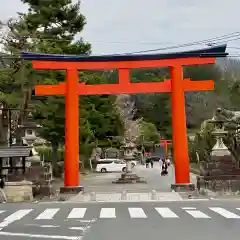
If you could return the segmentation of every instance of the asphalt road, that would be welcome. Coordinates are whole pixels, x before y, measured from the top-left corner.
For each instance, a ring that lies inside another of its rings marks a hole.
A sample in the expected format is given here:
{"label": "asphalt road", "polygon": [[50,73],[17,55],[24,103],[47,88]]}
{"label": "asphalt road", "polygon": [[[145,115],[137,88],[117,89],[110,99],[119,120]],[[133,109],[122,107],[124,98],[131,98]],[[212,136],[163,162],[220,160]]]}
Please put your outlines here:
{"label": "asphalt road", "polygon": [[182,239],[188,240],[213,239],[224,240],[228,239],[235,240],[239,239],[240,231],[239,225],[240,221],[240,201],[233,201],[229,200],[221,201],[209,200],[211,201],[197,201],[130,203],[84,203],[80,204],[64,203],[18,204],[2,204],[0,207],[0,239],[12,240],[17,239],[68,239],[101,240],[112,239],[116,240],[129,239],[135,240],[158,239],[163,238],[171,240]]}

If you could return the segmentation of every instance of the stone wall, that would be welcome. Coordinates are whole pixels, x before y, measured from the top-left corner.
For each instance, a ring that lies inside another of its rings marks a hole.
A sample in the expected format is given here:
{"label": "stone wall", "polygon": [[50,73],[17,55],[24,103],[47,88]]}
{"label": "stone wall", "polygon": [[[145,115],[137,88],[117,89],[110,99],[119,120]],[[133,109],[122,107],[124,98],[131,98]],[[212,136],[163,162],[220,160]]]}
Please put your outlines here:
{"label": "stone wall", "polygon": [[53,190],[52,183],[53,179],[52,174],[52,169],[51,164],[48,163],[44,164],[40,161],[36,161],[26,165],[25,173],[23,175],[22,170],[13,171],[12,173],[8,173],[7,176],[7,182],[17,182],[28,181],[32,182],[32,188],[33,196],[38,196],[36,195],[45,196],[49,196],[53,194]]}
{"label": "stone wall", "polygon": [[31,201],[33,200],[32,187],[32,182],[26,181],[21,181],[19,182],[7,182],[5,187],[4,189],[4,193],[6,197],[7,202],[20,202]]}
{"label": "stone wall", "polygon": [[211,156],[211,161],[209,162],[201,163],[200,168],[200,176],[197,177],[197,186],[198,190],[203,189],[209,189],[216,192],[220,191],[224,191],[228,192],[231,191],[233,192],[240,191],[240,172],[239,163],[230,155],[226,155],[222,156]]}
{"label": "stone wall", "polygon": [[36,164],[32,164],[31,167],[27,168],[26,167],[26,171],[25,175],[26,179],[33,182],[33,195],[35,196],[37,195],[48,196],[52,194],[53,194],[53,190],[52,183],[53,180],[52,175],[52,169],[51,164],[45,164],[41,166],[40,166]]}

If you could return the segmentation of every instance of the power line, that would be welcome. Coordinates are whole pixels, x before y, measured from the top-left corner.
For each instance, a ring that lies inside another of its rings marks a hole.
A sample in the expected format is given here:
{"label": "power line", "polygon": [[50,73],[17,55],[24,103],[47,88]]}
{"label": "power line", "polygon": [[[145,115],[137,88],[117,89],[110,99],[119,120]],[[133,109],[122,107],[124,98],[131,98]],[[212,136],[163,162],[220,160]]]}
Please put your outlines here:
{"label": "power line", "polygon": [[[139,51],[140,52],[146,52],[162,50],[173,48],[177,48],[182,47],[195,45],[199,44],[208,43],[211,41],[218,40],[223,40],[234,37],[240,37],[240,32],[232,32],[234,33],[226,34],[221,36],[203,40],[193,42],[182,44],[173,45],[168,47],[162,48],[154,49]],[[169,42],[148,41],[109,41],[97,40],[93,40],[95,41],[90,41],[88,42],[97,43],[104,43],[123,44],[127,44],[131,43],[134,44],[134,43],[146,45],[149,44],[169,44]],[[19,36],[19,38],[25,39],[40,40],[56,42],[62,42],[67,41],[65,42],[70,42],[73,40],[69,39],[66,39],[52,38],[40,36],[36,37],[32,36]],[[80,41],[84,39],[82,38],[78,39],[79,40],[76,39],[75,41]],[[237,39],[227,40],[230,41],[240,39],[240,38],[235,38]],[[134,53],[139,53],[137,52],[131,52]],[[86,40],[84,41],[89,41],[87,40]]]}
{"label": "power line", "polygon": [[[240,32],[234,32],[234,33],[223,35],[221,36],[208,39],[197,41],[183,44],[175,45],[167,47],[154,49],[144,50],[135,52],[125,53],[128,54],[135,54],[140,53],[153,52],[165,50],[174,49],[178,48],[187,47],[195,45],[204,44],[206,45],[209,44],[214,41],[225,40],[234,37],[240,37]],[[231,41],[240,39],[240,38],[234,38],[236,39],[231,39],[233,40]],[[230,41],[229,39],[228,41]],[[214,44],[216,44],[215,42]]]}
{"label": "power line", "polygon": [[218,44],[222,44],[227,43],[233,41],[239,40],[240,38],[240,37],[238,37],[225,41],[215,43]]}
{"label": "power line", "polygon": [[228,48],[235,49],[240,49],[240,47],[228,46]]}
{"label": "power line", "polygon": [[[210,46],[217,44],[221,44],[219,42],[219,40],[226,40],[227,38],[227,42],[232,41],[234,41],[240,39],[240,32],[234,32],[234,33],[222,35],[222,36],[212,38],[188,43],[176,45],[171,46],[162,48],[146,50],[136,52],[126,53],[124,54],[146,53],[144,52],[153,52],[161,50],[167,50],[171,49],[178,48],[200,44],[204,44]],[[16,54],[9,55],[5,54],[1,54],[3,55],[0,55],[1,58],[10,59],[15,59],[20,58],[20,56]],[[28,38],[33,39],[50,40],[54,42],[55,41],[66,41],[63,39],[64,40],[59,39],[47,38],[42,37],[38,38],[33,38],[29,36]],[[210,42],[214,40],[215,42]],[[218,41],[216,42],[216,39]],[[65,40],[68,41],[70,40]],[[234,47],[229,47],[232,48]]]}

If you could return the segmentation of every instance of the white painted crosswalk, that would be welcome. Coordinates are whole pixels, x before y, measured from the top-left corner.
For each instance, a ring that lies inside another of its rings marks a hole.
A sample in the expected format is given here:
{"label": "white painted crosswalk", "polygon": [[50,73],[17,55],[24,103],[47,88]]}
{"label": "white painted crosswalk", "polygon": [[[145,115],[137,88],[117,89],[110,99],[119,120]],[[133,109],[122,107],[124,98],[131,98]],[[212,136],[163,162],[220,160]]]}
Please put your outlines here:
{"label": "white painted crosswalk", "polygon": [[35,219],[39,219],[37,220],[41,219],[45,220],[52,219],[54,216],[59,210],[59,208],[50,208],[45,210]]}
{"label": "white painted crosswalk", "polygon": [[147,217],[143,209],[141,208],[128,208],[129,213],[132,219],[133,218],[147,218]]}
{"label": "white painted crosswalk", "polygon": [[164,218],[178,218],[180,217],[173,212],[173,211],[168,208],[164,207],[165,208],[156,208],[156,211]]}
{"label": "white painted crosswalk", "polygon": [[116,218],[115,209],[116,208],[102,208],[100,214],[100,218]]}
{"label": "white painted crosswalk", "polygon": [[23,210],[19,210],[6,217],[3,222],[0,223],[0,228],[2,228],[6,226],[15,221],[17,221],[21,219],[25,216],[27,215],[32,211],[34,210],[32,209],[25,209]]}
{"label": "white painted crosswalk", "polygon": [[239,219],[240,217],[240,216],[223,208],[219,207],[210,207],[210,211],[211,210],[215,212],[228,219]]}
{"label": "white painted crosswalk", "polygon": [[206,207],[203,209],[198,209],[194,207],[179,207],[172,209],[168,207],[149,207],[145,208],[137,207],[126,207],[117,208],[111,207],[112,208],[101,207],[93,209],[92,207],[86,208],[70,208],[64,209],[60,208],[30,209],[23,209],[12,211],[11,209],[7,210],[0,210],[0,228],[3,228],[16,221],[23,219],[27,217],[29,221],[33,220],[36,221],[47,220],[62,219],[62,220],[67,219],[82,219],[84,222],[84,219],[115,219],[119,217],[124,218],[136,220],[141,219],[146,219],[157,216],[161,219],[179,219],[189,217],[193,219],[212,219],[220,217],[227,219],[240,219],[240,208],[232,208],[231,210],[220,207]]}
{"label": "white painted crosswalk", "polygon": [[197,218],[210,218],[208,215],[198,210],[186,210],[186,212],[192,216],[192,217]]}
{"label": "white painted crosswalk", "polygon": [[82,218],[83,218],[86,212],[87,208],[73,208],[69,214],[67,218],[69,219]]}

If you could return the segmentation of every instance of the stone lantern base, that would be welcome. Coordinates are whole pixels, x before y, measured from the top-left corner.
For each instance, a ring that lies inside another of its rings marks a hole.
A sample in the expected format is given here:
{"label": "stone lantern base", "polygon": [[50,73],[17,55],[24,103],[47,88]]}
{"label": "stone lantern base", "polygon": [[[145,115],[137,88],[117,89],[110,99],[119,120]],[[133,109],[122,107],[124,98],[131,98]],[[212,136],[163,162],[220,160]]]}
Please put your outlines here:
{"label": "stone lantern base", "polygon": [[146,182],[148,181],[144,180],[136,174],[132,173],[125,173],[121,174],[121,177],[115,181],[112,182],[118,184],[133,183],[148,183]]}

